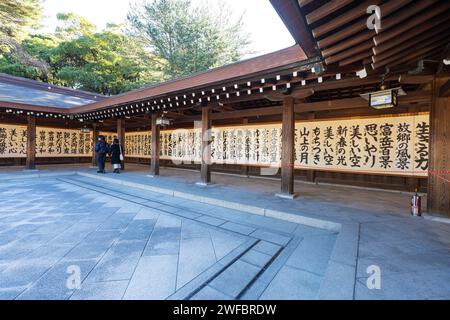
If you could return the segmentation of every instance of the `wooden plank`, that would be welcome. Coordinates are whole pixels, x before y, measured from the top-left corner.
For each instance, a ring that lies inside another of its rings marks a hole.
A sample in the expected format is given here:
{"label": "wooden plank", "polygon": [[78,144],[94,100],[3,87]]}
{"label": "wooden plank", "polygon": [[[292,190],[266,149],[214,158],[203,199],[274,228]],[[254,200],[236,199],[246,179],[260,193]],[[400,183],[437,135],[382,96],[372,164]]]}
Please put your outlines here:
{"label": "wooden plank", "polygon": [[381,0],[368,0],[354,8],[342,14],[328,22],[320,25],[312,30],[312,32],[315,38],[319,37],[340,27],[358,18],[366,17],[366,13],[367,9],[370,5],[379,5],[381,2]]}
{"label": "wooden plank", "polygon": [[441,214],[450,217],[450,134],[450,97],[439,97],[440,88],[449,80],[445,78],[437,78],[433,83],[433,102],[431,106],[430,117],[430,144],[428,184],[428,212],[436,214]]}
{"label": "wooden plank", "polygon": [[353,0],[332,0],[308,14],[306,15],[306,19],[308,24],[311,24],[327,16],[353,2]]}
{"label": "wooden plank", "polygon": [[154,113],[151,116],[151,130],[152,134],[151,145],[151,152],[150,175],[153,176],[158,176],[160,173],[160,169],[159,171],[160,165],[160,127],[157,123],[158,114]]}
{"label": "wooden plank", "polygon": [[26,164],[25,168],[28,170],[33,170],[37,167],[35,166],[36,160],[36,118],[33,116],[27,116],[27,139],[26,154],[27,152],[26,160]]}
{"label": "wooden plank", "polygon": [[211,106],[207,106],[202,108],[202,118],[201,122],[202,128],[202,150],[201,173],[201,184],[211,184],[211,144],[210,146],[211,138]]}
{"label": "wooden plank", "polygon": [[284,100],[282,122],[282,139],[281,180],[281,194],[284,195],[290,196],[294,195],[294,165],[295,157],[294,159],[295,151],[294,141],[295,125],[294,102],[294,97],[287,96]]}

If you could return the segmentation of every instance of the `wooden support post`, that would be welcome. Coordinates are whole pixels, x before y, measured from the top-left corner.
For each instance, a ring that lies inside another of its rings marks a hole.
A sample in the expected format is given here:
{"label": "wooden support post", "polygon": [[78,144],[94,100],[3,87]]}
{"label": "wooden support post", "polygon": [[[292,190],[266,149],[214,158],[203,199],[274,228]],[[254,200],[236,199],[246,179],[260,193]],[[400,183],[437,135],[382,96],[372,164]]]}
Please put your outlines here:
{"label": "wooden support post", "polygon": [[439,93],[442,92],[442,86],[449,80],[445,78],[436,78],[433,82],[433,95],[430,113],[430,147],[429,162],[428,185],[428,194],[427,201],[429,213],[450,216],[450,124],[450,97],[440,96]]}
{"label": "wooden support post", "polygon": [[92,128],[93,132],[93,137],[92,160],[92,167],[97,167],[98,165],[97,156],[95,150],[96,143],[98,142],[99,132],[98,127],[96,123],[94,123]]}
{"label": "wooden support post", "polygon": [[[315,182],[315,170],[309,169],[311,170],[306,170],[306,180],[309,182]],[[308,112],[308,118],[309,120],[313,120],[317,117],[316,116],[314,112],[310,112],[309,114]]]}
{"label": "wooden support post", "polygon": [[[117,136],[119,140],[119,142],[122,147],[122,151],[124,154],[125,146],[125,119],[118,119],[117,122]],[[123,160],[121,164],[121,170],[125,170],[125,159]]]}
{"label": "wooden support post", "polygon": [[281,171],[281,193],[276,195],[280,197],[292,199],[295,197],[294,190],[294,151],[295,153],[294,144],[295,123],[294,102],[294,98],[290,96],[286,96],[284,99],[282,121],[282,148]]}
{"label": "wooden support post", "polygon": [[160,158],[160,127],[157,123],[158,114],[154,113],[151,116],[151,131],[152,135],[151,146],[151,157],[150,176],[155,177],[153,176],[158,176],[160,174],[159,169],[160,161],[159,156]]}
{"label": "wooden support post", "polygon": [[201,174],[201,180],[199,184],[203,185],[207,185],[211,183],[211,144],[210,146],[211,138],[211,106],[206,106],[202,108],[202,151]]}
{"label": "wooden support post", "polygon": [[[249,175],[249,166],[247,165],[242,165],[241,168],[241,175],[248,177]],[[244,118],[243,121],[243,125],[247,125],[248,123],[248,118]]]}
{"label": "wooden support post", "polygon": [[37,167],[35,166],[36,150],[36,118],[33,116],[27,116],[27,149],[26,164],[25,169],[28,170],[33,170]]}

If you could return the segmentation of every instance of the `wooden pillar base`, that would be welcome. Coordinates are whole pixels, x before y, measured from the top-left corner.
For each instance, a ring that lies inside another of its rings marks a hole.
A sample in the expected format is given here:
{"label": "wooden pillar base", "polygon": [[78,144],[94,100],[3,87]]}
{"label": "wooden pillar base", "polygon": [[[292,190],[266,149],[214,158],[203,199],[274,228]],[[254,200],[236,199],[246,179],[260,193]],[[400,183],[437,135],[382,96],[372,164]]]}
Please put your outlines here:
{"label": "wooden pillar base", "polygon": [[276,193],[275,196],[279,198],[290,200],[294,200],[298,195],[299,194],[293,193],[292,194],[286,193]]}

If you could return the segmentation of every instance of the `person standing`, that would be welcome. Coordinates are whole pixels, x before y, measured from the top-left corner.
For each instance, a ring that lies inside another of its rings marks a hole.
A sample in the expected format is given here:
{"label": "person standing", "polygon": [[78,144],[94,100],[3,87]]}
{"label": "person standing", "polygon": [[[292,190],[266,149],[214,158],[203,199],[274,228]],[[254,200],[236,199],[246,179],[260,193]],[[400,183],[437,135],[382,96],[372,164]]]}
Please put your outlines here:
{"label": "person standing", "polygon": [[116,137],[113,141],[113,143],[110,148],[111,162],[113,166],[114,170],[113,172],[118,174],[119,172],[120,174],[121,165],[121,161],[123,161],[123,156],[122,147],[119,141]]}
{"label": "person standing", "polygon": [[97,173],[106,173],[105,171],[105,167],[106,155],[110,152],[108,143],[106,141],[104,136],[99,136],[99,141],[96,143],[95,150],[97,154],[98,164],[98,169]]}

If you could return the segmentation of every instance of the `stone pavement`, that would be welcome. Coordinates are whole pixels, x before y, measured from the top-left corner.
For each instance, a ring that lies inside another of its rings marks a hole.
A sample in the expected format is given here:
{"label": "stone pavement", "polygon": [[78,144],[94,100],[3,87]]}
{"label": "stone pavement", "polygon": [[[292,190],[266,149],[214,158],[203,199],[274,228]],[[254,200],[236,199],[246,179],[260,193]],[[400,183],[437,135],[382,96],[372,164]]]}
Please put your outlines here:
{"label": "stone pavement", "polygon": [[[274,198],[273,192],[280,184],[276,181],[214,175],[215,187],[204,188],[194,185],[199,173],[168,169],[162,169],[162,177],[152,180],[143,174],[145,167],[130,167],[126,174],[98,176],[86,169],[76,169],[80,174],[48,178],[11,180],[0,183],[0,199],[3,205],[0,211],[0,299],[101,299],[327,299],[450,299],[450,225],[408,216],[405,206],[410,195],[397,193],[332,186],[297,184],[297,190],[301,190],[300,197],[293,201]],[[369,290],[366,284],[368,278],[367,267],[376,265],[381,269],[381,290]],[[68,266],[80,266],[82,280],[81,289],[67,289]]]}

